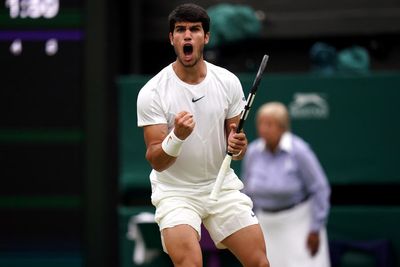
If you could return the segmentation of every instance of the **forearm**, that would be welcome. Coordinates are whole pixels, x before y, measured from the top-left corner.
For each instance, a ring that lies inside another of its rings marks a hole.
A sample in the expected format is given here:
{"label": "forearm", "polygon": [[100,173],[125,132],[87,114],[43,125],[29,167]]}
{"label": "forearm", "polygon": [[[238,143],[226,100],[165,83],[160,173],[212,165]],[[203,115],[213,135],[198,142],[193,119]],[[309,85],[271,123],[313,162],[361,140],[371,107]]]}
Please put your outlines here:
{"label": "forearm", "polygon": [[326,224],[329,213],[330,206],[329,199],[329,195],[323,190],[319,190],[321,191],[313,195],[312,196],[311,198],[312,212],[311,231],[319,231]]}
{"label": "forearm", "polygon": [[159,172],[163,171],[169,168],[176,161],[177,157],[174,157],[167,154],[162,148],[162,146],[160,142],[159,144],[155,144],[149,147],[146,152],[146,158],[151,165],[153,169]]}
{"label": "forearm", "polygon": [[146,158],[154,169],[160,172],[165,170],[171,166],[175,162],[181,151],[184,140],[190,135],[194,128],[195,124],[192,114],[183,110],[177,114],[174,123],[176,127],[169,132],[166,124],[157,124],[144,127],[144,137],[147,149],[146,152]]}
{"label": "forearm", "polygon": [[148,147],[146,154],[147,159],[151,164],[154,169],[160,172],[170,167],[176,160],[176,159],[180,154],[184,140],[179,139],[175,134],[173,129],[164,139],[162,142],[155,142]]}

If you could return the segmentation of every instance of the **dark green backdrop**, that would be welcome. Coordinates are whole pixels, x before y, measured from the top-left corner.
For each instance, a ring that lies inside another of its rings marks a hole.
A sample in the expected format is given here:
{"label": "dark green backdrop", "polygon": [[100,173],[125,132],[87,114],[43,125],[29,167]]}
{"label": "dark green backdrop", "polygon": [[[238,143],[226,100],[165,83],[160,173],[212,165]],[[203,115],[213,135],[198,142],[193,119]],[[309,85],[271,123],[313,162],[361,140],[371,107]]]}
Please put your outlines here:
{"label": "dark green backdrop", "polygon": [[[245,126],[245,130],[249,140],[255,139],[254,115],[258,106],[267,101],[280,101],[288,105],[292,116],[292,131],[301,136],[312,146],[319,158],[326,172],[331,184],[399,183],[400,179],[398,171],[400,144],[400,124],[398,118],[400,111],[400,106],[397,102],[400,98],[400,73],[375,73],[367,75],[350,75],[318,76],[309,74],[295,75],[266,75],[262,81],[251,111]],[[136,126],[136,99],[139,90],[150,77],[144,76],[128,76],[119,78],[120,138],[120,185],[122,190],[128,187],[145,187],[149,186],[148,176],[150,168],[144,157],[145,149],[142,130]],[[246,95],[254,77],[254,75],[239,75]],[[234,163],[234,167],[240,174],[240,163]]]}

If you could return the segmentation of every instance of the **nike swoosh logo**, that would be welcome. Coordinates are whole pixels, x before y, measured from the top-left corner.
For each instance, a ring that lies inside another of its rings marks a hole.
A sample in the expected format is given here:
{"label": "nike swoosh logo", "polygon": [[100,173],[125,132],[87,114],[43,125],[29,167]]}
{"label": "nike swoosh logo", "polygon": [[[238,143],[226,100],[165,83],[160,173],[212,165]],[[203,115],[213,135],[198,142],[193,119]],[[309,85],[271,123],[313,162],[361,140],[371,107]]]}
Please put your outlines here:
{"label": "nike swoosh logo", "polygon": [[206,96],[204,94],[203,96],[196,99],[194,98],[192,98],[192,102],[194,103],[200,100]]}

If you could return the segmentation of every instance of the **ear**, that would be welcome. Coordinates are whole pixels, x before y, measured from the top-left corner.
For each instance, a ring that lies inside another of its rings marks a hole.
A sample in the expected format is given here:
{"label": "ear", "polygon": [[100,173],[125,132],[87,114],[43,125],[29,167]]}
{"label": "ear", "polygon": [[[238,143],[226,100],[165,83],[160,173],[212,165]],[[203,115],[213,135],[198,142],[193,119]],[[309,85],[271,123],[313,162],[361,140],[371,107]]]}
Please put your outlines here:
{"label": "ear", "polygon": [[173,35],[170,31],[169,36],[170,42],[173,47]]}
{"label": "ear", "polygon": [[205,44],[208,44],[210,37],[210,32],[207,32],[205,35]]}

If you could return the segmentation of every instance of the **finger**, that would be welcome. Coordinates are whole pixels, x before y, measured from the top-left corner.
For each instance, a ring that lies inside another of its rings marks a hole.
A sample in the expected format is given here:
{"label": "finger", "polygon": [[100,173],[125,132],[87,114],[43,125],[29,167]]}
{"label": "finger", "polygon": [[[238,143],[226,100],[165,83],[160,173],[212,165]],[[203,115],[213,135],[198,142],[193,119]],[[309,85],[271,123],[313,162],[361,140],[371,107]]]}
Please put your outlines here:
{"label": "finger", "polygon": [[235,151],[239,151],[243,149],[244,148],[244,144],[240,142],[239,143],[235,142],[229,142],[228,146],[229,150],[230,151],[234,152]]}
{"label": "finger", "polygon": [[244,142],[246,139],[246,135],[242,132],[238,133],[235,133],[233,136],[234,139],[238,141]]}
{"label": "finger", "polygon": [[186,113],[183,117],[182,119],[185,121],[192,120],[193,120],[193,115],[190,113]]}
{"label": "finger", "polygon": [[193,120],[193,115],[187,112],[184,114],[180,114],[183,116],[179,117],[176,117],[175,122],[180,125],[183,125],[189,121]]}
{"label": "finger", "polygon": [[186,114],[190,112],[184,110],[177,113],[181,116],[187,115]]}
{"label": "finger", "polygon": [[186,126],[186,127],[190,127],[195,122],[192,115],[188,116],[186,114],[184,118],[182,118],[182,124]]}
{"label": "finger", "polygon": [[230,142],[228,146],[228,150],[231,151],[235,150],[235,144],[232,142]]}
{"label": "finger", "polygon": [[194,124],[195,123],[193,119],[189,119],[185,121],[182,123],[182,127],[183,126],[187,128],[193,128]]}
{"label": "finger", "polygon": [[237,138],[234,137],[231,141],[234,146],[237,147],[242,147],[246,145],[247,143],[247,142],[246,138],[241,137]]}
{"label": "finger", "polygon": [[189,125],[190,129],[194,129],[195,125],[195,121],[193,120]]}
{"label": "finger", "polygon": [[182,112],[178,112],[175,117],[175,118],[179,120],[180,119],[181,119],[187,115],[187,114],[191,114],[187,111],[180,111]]}

